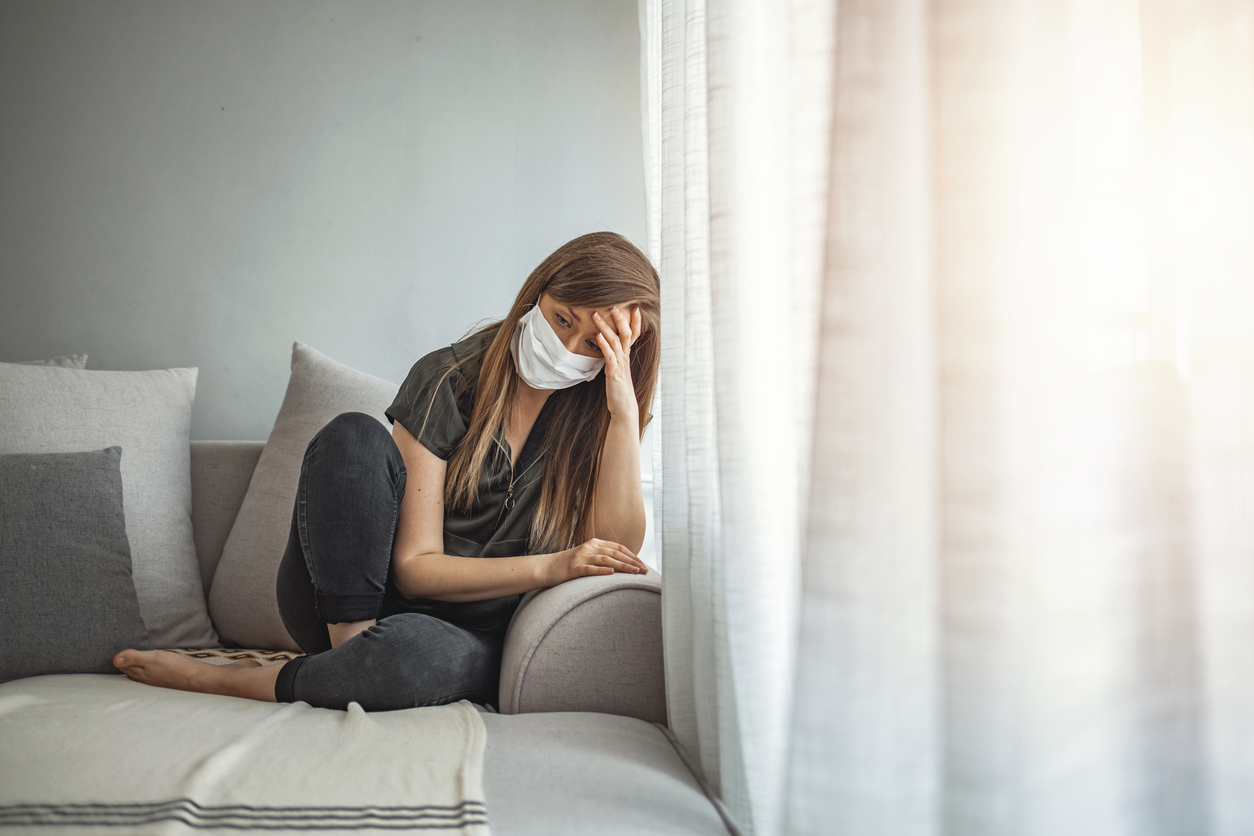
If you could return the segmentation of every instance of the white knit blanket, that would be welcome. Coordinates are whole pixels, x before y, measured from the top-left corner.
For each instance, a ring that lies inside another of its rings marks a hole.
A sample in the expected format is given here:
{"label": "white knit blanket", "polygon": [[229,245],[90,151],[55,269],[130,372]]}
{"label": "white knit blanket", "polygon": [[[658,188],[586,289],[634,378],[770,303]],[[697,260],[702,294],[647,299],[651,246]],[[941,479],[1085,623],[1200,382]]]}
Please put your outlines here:
{"label": "white knit blanket", "polygon": [[0,833],[137,834],[237,833],[241,832],[347,834],[412,832],[485,836],[489,833],[482,781],[486,730],[477,710],[468,702],[398,711],[366,713],[355,704],[342,711],[175,691],[135,683],[119,675],[64,675],[28,678],[0,685]]}

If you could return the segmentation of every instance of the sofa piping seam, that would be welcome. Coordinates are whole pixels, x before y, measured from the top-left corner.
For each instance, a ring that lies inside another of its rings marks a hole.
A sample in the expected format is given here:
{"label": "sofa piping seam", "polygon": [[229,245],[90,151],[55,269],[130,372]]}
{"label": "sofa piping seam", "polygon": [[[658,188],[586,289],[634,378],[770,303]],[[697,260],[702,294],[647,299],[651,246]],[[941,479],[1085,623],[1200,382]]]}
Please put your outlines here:
{"label": "sofa piping seam", "polygon": [[665,724],[653,723],[653,725],[660,729],[685,767],[696,781],[703,793],[715,808],[731,836],[743,836],[726,807],[713,791],[704,776],[703,772],[695,767],[683,746],[679,742],[674,734]]}

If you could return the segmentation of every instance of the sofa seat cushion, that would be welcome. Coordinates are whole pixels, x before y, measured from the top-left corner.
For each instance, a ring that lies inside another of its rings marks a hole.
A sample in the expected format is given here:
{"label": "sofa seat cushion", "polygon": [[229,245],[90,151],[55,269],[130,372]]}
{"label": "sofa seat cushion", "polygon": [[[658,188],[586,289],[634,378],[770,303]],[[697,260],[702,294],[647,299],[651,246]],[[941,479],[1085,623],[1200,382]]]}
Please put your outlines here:
{"label": "sofa seat cushion", "polygon": [[355,833],[402,829],[487,836],[482,781],[485,731],[480,712],[466,701],[440,706],[367,714],[354,705],[346,712],[315,708],[303,703],[280,704],[158,688],[102,673],[33,677],[0,684],[0,831],[96,833],[249,832],[284,833]]}
{"label": "sofa seat cushion", "polygon": [[[135,787],[166,786],[175,775],[183,796],[193,796],[205,786],[217,786],[222,798],[243,798],[255,805],[265,805],[269,778],[257,770],[276,767],[267,753],[283,724],[269,718],[289,709],[325,726],[326,741],[344,745],[331,773],[340,783],[355,775],[396,787],[406,782],[424,747],[403,732],[403,712],[360,713],[311,708],[302,703],[280,705],[155,688],[115,676],[86,674],[36,677],[0,684],[0,775],[22,778],[4,786],[45,787],[54,794],[44,801],[119,802],[115,794],[95,798],[84,784],[104,780]],[[486,800],[487,818],[494,836],[585,834],[727,834],[718,812],[659,726],[634,718],[587,712],[566,712],[502,715],[476,711],[487,731],[481,773],[464,775],[467,801]],[[302,777],[312,805],[327,806],[325,764],[310,764]],[[11,811],[12,798],[0,797],[0,830]],[[183,806],[180,815],[201,819],[207,812]],[[287,757],[278,772],[306,768]],[[460,808],[470,826],[474,804]],[[359,791],[349,806],[370,803]],[[364,744],[374,747],[369,757],[359,750]],[[378,740],[380,728],[392,737]],[[140,827],[127,832],[156,832]]]}
{"label": "sofa seat cushion", "polygon": [[589,712],[553,712],[510,715],[483,713],[488,734],[485,761],[484,785],[492,829],[496,836],[569,836],[631,834],[723,834],[729,833],[719,814],[660,726],[636,718]]}

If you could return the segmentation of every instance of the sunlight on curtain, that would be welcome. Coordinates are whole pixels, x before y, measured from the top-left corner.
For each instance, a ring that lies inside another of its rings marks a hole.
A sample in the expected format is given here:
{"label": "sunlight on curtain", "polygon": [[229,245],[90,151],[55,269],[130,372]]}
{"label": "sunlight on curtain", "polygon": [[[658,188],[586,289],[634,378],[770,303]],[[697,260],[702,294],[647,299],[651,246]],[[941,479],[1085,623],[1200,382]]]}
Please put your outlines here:
{"label": "sunlight on curtain", "polygon": [[753,3],[647,2],[643,53],[648,67],[652,249],[662,275],[663,353],[660,386],[660,461],[655,469],[654,497],[661,552],[669,724],[747,833],[770,831],[780,812],[793,674],[795,620],[813,382],[814,345],[826,194],[827,120],[823,117],[829,71],[830,4],[818,2]]}
{"label": "sunlight on curtain", "polygon": [[1227,836],[1254,832],[1254,608],[1254,9],[1249,2],[1209,0],[1190,9],[1161,0],[1152,4],[1171,105],[1164,120],[1169,129],[1170,219],[1173,223],[1172,262],[1184,299],[1185,371],[1191,385],[1191,460],[1195,489],[1192,545],[1198,566],[1206,700],[1208,771],[1215,833]]}
{"label": "sunlight on curtain", "polygon": [[801,833],[1251,833],[1254,554],[1250,409],[1254,273],[1251,269],[1254,27],[1249,3],[1084,2],[842,2],[837,24],[833,167],[808,551],[803,568],[803,606],[786,830]]}
{"label": "sunlight on curtain", "polygon": [[664,624],[671,723],[746,832],[829,834],[1242,834],[1254,832],[1254,305],[1254,4],[1245,0],[842,0],[834,4],[723,0],[646,0],[654,223],[663,280],[663,444],[656,514],[662,529]]}

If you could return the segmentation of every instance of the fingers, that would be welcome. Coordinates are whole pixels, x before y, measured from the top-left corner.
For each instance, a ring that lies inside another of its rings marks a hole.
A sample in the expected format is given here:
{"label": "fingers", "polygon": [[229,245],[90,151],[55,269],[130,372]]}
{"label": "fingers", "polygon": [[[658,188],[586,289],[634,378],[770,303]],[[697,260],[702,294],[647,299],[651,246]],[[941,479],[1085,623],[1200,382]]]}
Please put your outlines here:
{"label": "fingers", "polygon": [[605,360],[607,369],[616,369],[619,362],[616,355],[603,334],[599,333],[596,336],[596,341],[599,348],[602,352]]}
{"label": "fingers", "polygon": [[614,558],[623,561],[640,568],[646,568],[644,563],[630,550],[621,544],[615,542],[599,540],[598,543],[605,551],[603,552]]}
{"label": "fingers", "polygon": [[614,318],[619,330],[620,338],[624,335],[623,348],[624,352],[628,351],[638,338],[642,330],[642,315],[638,306],[627,313],[616,307],[612,308],[611,314]]}
{"label": "fingers", "polygon": [[[621,356],[621,344],[598,312],[593,312],[593,318],[600,331],[596,336],[596,341],[605,358],[607,369],[607,374],[616,374],[622,362]],[[614,342],[609,341],[612,335]]]}
{"label": "fingers", "polygon": [[588,564],[589,568],[605,570],[596,574],[606,575],[618,572],[629,575],[640,575],[648,573],[648,567],[642,564],[640,568],[634,563],[629,563],[624,560],[619,560],[602,555],[596,558],[597,562]]}
{"label": "fingers", "polygon": [[639,306],[633,308],[629,315],[615,305],[610,312],[610,317],[614,320],[612,328],[597,311],[593,313],[594,319],[614,349],[625,354],[638,338],[642,331],[642,315]]}
{"label": "fingers", "polygon": [[[594,312],[593,315],[594,320],[600,329],[598,336],[598,343],[604,345],[608,344],[609,348],[617,355],[625,352],[620,336],[613,329],[598,312]],[[610,316],[614,316],[615,312],[613,308]]]}
{"label": "fingers", "polygon": [[620,544],[602,540],[594,539],[585,544],[592,556],[600,565],[607,565],[618,571],[637,574],[645,574],[649,571],[647,565],[628,549]]}
{"label": "fingers", "polygon": [[642,574],[642,568],[633,563],[610,557],[612,558],[606,558],[606,564],[610,566],[614,571],[633,574]]}
{"label": "fingers", "polygon": [[631,322],[627,314],[626,314],[616,306],[611,309],[611,315],[613,318],[618,332],[617,336],[620,336],[620,343],[624,345],[624,351],[631,344],[633,332]]}
{"label": "fingers", "polygon": [[647,567],[638,569],[633,565],[613,560],[606,558],[604,563],[599,563],[587,564],[585,568],[591,574],[611,574],[615,573],[636,574],[647,574]]}

